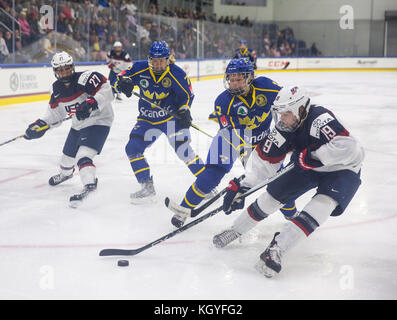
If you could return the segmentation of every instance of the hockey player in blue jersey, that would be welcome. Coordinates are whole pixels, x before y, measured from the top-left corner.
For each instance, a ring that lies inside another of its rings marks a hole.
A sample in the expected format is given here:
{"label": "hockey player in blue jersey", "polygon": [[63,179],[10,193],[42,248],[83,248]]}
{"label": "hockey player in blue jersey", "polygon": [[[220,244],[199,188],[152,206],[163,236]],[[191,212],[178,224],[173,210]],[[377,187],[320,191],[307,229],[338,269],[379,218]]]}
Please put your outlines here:
{"label": "hockey player in blue jersey", "polygon": [[184,71],[175,64],[175,60],[170,54],[170,49],[167,43],[163,41],[156,41],[150,47],[148,60],[134,62],[132,67],[120,73],[112,84],[116,90],[130,96],[134,86],[139,87],[141,95],[153,103],[159,105],[162,109],[155,107],[141,98],[138,103],[139,113],[137,121],[130,134],[130,138],[125,150],[136,178],[141,185],[141,190],[131,194],[131,202],[140,203],[154,200],[155,191],[149,165],[144,155],[145,150],[154,143],[161,134],[166,134],[169,142],[178,156],[187,166],[194,176],[200,175],[205,169],[203,162],[190,146],[191,137],[189,130],[192,121],[190,110],[194,96],[190,80]]}
{"label": "hockey player in blue jersey", "polygon": [[[111,83],[116,80],[117,74],[129,68],[132,64],[131,58],[127,52],[123,50],[121,42],[117,41],[113,44],[113,48],[107,54],[106,59],[107,65],[110,69],[109,76],[109,80]],[[112,89],[113,93],[117,100],[121,100],[120,95],[113,87]]]}
{"label": "hockey player in blue jersey", "polygon": [[250,60],[254,68],[255,71],[257,68],[256,61],[257,63],[257,57],[256,53],[253,49],[249,49],[247,46],[247,41],[245,40],[241,40],[240,42],[240,46],[239,48],[235,50],[235,55],[234,53],[233,59],[246,58]]}
{"label": "hockey player in blue jersey", "polygon": [[233,204],[238,194],[273,176],[288,152],[292,151],[291,159],[294,164],[294,168],[268,184],[266,192],[261,195],[238,216],[231,227],[215,236],[213,240],[215,247],[222,248],[251,229],[286,203],[291,197],[295,199],[310,190],[316,188],[316,193],[306,205],[299,215],[286,224],[280,232],[276,232],[270,244],[260,256],[256,269],[267,277],[272,277],[281,271],[281,258],[301,240],[307,237],[326,221],[329,216],[338,216],[343,213],[357,191],[361,183],[360,176],[362,163],[364,158],[364,150],[360,144],[339,121],[330,110],[310,103],[310,99],[305,90],[297,86],[290,86],[281,89],[272,107],[276,127],[256,148],[249,160],[251,170],[247,171],[245,177],[239,184],[239,188],[226,192],[223,205],[225,211],[233,210]]}
{"label": "hockey player in blue jersey", "polygon": [[[208,153],[204,172],[199,176],[186,193],[180,205],[170,200],[167,207],[175,213],[171,221],[174,226],[181,227],[187,218],[191,216],[191,211],[219,184],[222,179],[231,169],[235,161],[243,154],[248,153],[247,158],[251,151],[268,133],[272,118],[270,111],[270,106],[281,88],[271,79],[264,77],[254,78],[254,68],[248,59],[241,58],[230,61],[226,69],[224,80],[225,90],[215,99],[215,110],[209,117],[219,123],[220,129],[212,142]],[[297,211],[294,203],[289,203],[282,211],[286,217],[293,217]]]}
{"label": "hockey player in blue jersey", "polygon": [[75,72],[73,58],[66,52],[55,53],[51,61],[56,80],[53,84],[50,91],[51,95],[47,112],[43,117],[30,124],[25,133],[24,139],[39,139],[49,129],[49,125],[60,121],[68,116],[73,116],[71,128],[65,142],[60,163],[60,172],[49,179],[49,184],[55,186],[73,177],[75,164],[79,169],[79,175],[84,188],[82,192],[70,197],[70,206],[75,207],[92,191],[97,188],[97,181],[94,157],[101,152],[111,127],[114,116],[111,103],[113,98],[110,84],[103,75],[95,71]]}

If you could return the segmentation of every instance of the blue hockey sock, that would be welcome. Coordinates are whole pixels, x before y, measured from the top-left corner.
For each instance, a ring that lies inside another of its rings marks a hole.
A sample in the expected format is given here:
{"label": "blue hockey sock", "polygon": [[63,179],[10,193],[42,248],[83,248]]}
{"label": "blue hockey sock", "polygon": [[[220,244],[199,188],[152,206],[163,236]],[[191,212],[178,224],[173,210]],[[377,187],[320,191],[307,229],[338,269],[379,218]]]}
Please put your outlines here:
{"label": "blue hockey sock", "polygon": [[289,202],[283,206],[280,210],[282,214],[283,214],[287,217],[292,217],[297,211],[296,207],[295,202],[291,201],[293,202]]}
{"label": "blue hockey sock", "polygon": [[205,170],[205,166],[203,162],[199,156],[197,156],[192,160],[188,161],[186,164],[188,168],[192,173],[194,176],[198,176],[199,175]]}
{"label": "blue hockey sock", "polygon": [[204,198],[219,184],[223,177],[227,172],[223,168],[216,166],[207,166],[203,172],[198,177],[186,193],[184,198],[181,203],[181,206],[191,209],[197,207]]}

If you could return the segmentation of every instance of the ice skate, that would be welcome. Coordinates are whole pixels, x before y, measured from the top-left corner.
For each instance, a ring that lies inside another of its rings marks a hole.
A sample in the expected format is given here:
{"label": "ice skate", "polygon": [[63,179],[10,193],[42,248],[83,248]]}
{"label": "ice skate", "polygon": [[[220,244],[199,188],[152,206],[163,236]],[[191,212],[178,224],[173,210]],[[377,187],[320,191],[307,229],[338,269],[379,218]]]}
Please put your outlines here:
{"label": "ice skate", "polygon": [[85,185],[83,190],[81,193],[71,196],[69,202],[70,200],[70,207],[75,208],[77,208],[82,202],[82,201],[86,199],[88,195],[97,189],[97,184],[98,180],[96,177],[95,182],[95,183]]}
{"label": "ice skate", "polygon": [[222,248],[224,247],[241,236],[241,234],[240,234],[232,228],[230,229],[228,229],[218,234],[213,237],[213,243],[216,248]]}
{"label": "ice skate", "polygon": [[277,232],[274,236],[273,240],[264,252],[260,255],[260,259],[255,266],[256,269],[267,278],[271,278],[272,277],[281,271],[281,256],[282,258],[281,250],[277,243],[275,237],[281,233]]}
{"label": "ice skate", "polygon": [[73,174],[75,170],[73,167],[72,173],[70,175],[66,175],[63,173],[62,172],[56,175],[52,176],[49,180],[49,184],[52,186],[54,186],[64,182],[65,181],[71,179],[73,176]]}
{"label": "ice skate", "polygon": [[192,210],[188,208],[183,207],[179,205],[167,197],[165,200],[165,203],[166,207],[170,209],[174,214],[171,220],[171,222],[175,227],[179,228],[183,226],[185,222],[188,217],[191,217],[191,214]]}
{"label": "ice skate", "polygon": [[142,183],[141,184],[141,190],[138,191],[130,195],[131,201],[131,203],[136,204],[143,204],[153,202],[156,200],[155,195],[156,197],[156,193],[154,188],[153,177],[150,177],[150,179]]}

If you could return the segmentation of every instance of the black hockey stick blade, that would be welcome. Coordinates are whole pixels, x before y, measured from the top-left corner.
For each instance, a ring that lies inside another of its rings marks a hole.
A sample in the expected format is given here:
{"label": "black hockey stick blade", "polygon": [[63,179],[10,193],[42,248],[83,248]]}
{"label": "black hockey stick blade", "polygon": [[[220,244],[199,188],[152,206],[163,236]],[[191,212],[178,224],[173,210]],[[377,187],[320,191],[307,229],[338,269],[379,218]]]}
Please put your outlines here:
{"label": "black hockey stick blade", "polygon": [[209,212],[198,219],[194,220],[189,223],[158,239],[142,247],[135,249],[104,249],[100,251],[99,256],[132,256],[137,254],[162,242],[176,235],[177,234],[182,232],[205,220],[221,211],[222,211],[223,206],[221,206]]}

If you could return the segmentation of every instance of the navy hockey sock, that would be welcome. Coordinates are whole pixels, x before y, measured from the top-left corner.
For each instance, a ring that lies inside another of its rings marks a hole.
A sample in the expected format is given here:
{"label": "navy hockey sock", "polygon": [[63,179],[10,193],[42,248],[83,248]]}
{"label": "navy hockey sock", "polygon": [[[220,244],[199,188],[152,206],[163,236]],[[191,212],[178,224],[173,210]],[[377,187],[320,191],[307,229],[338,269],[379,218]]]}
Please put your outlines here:
{"label": "navy hockey sock", "polygon": [[144,156],[144,155],[140,154],[136,154],[134,155],[128,155],[129,160],[133,171],[139,183],[143,183],[149,180],[150,178],[150,169],[149,165]]}

